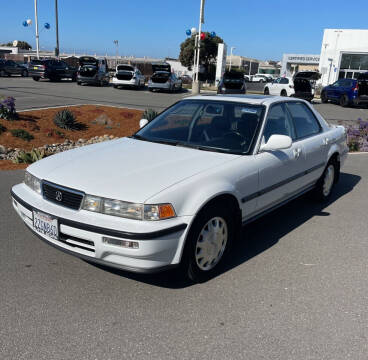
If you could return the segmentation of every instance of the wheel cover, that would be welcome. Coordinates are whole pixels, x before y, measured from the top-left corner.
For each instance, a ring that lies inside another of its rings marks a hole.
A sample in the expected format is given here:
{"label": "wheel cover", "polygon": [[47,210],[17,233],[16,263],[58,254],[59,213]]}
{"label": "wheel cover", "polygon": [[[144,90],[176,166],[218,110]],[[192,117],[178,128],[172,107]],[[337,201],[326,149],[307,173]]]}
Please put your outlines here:
{"label": "wheel cover", "polygon": [[328,196],[330,193],[334,182],[335,170],[334,166],[331,163],[327,168],[325,173],[323,185],[323,194],[324,196]]}
{"label": "wheel cover", "polygon": [[198,237],[195,248],[195,257],[197,266],[203,271],[207,271],[212,269],[215,267],[222,257],[226,247],[228,239],[228,230],[226,222],[223,218],[219,217],[214,217],[207,222],[202,229]]}

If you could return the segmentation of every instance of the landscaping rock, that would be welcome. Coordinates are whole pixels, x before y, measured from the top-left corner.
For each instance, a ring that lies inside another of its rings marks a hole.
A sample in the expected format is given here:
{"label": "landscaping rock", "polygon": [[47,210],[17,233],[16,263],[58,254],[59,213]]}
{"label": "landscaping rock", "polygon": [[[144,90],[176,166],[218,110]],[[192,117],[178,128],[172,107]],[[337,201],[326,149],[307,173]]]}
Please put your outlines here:
{"label": "landscaping rock", "polygon": [[6,154],[7,152],[7,148],[5,146],[1,145],[0,146],[0,154]]}
{"label": "landscaping rock", "polygon": [[98,124],[101,125],[110,125],[110,127],[113,123],[113,122],[106,114],[102,114],[97,117],[96,118],[92,123]]}

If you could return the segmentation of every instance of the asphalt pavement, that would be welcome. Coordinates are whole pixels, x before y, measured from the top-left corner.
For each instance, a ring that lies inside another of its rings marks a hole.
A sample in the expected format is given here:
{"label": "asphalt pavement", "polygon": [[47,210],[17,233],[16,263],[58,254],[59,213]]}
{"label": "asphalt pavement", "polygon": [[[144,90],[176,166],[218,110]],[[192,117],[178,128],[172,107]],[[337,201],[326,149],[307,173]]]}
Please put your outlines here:
{"label": "asphalt pavement", "polygon": [[12,185],[23,180],[23,171],[0,171],[0,359],[8,360],[99,359],[160,359],[343,360],[366,360],[368,352],[368,324],[367,239],[368,227],[367,216],[368,154],[349,155],[338,185],[329,203],[324,205],[317,204],[307,196],[294,201],[245,228],[240,242],[235,247],[230,263],[219,276],[203,284],[194,285],[181,279],[174,272],[151,276],[136,275],[95,266],[59,251],[42,242],[28,231],[11,207],[9,191]]}
{"label": "asphalt pavement", "polygon": [[[181,93],[149,92],[147,88],[141,90],[115,89],[111,86],[106,87],[88,86],[79,86],[69,80],[64,80],[60,82],[51,82],[47,80],[43,80],[36,82],[30,78],[12,77],[0,77],[0,95],[12,96],[16,98],[16,105],[18,111],[29,109],[58,106],[82,104],[98,104],[143,109],[152,108],[158,111],[161,111],[182,98],[191,95],[191,91],[183,90]],[[313,104],[318,111],[329,121],[333,123],[344,124],[360,119],[368,120],[368,109],[355,107],[345,108],[335,104],[321,104],[317,99]],[[264,86],[258,83],[249,85],[258,86]]]}

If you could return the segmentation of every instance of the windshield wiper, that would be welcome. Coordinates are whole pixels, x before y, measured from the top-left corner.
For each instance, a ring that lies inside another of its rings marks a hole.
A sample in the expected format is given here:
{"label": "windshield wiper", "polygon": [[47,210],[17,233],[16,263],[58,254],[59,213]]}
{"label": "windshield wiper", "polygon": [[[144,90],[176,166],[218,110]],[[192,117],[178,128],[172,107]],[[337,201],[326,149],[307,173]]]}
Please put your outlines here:
{"label": "windshield wiper", "polygon": [[215,152],[227,153],[236,154],[242,154],[242,152],[240,151],[233,151],[235,150],[221,148],[199,145],[184,143],[179,142],[177,145],[178,146],[186,147],[191,148],[198,150],[208,151]]}

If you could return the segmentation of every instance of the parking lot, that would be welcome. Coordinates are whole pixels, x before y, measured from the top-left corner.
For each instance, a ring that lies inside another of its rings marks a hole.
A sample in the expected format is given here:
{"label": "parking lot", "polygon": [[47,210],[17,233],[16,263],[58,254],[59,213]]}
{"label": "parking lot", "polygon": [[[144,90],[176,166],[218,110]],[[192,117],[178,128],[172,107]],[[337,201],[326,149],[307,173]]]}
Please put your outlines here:
{"label": "parking lot", "polygon": [[329,359],[334,360],[365,359],[368,352],[368,318],[367,249],[366,192],[368,185],[368,156],[363,154],[349,157],[334,195],[328,204],[321,206],[307,197],[295,201],[243,229],[242,242],[236,244],[231,262],[221,275],[204,284],[194,285],[181,281],[175,272],[151,276],[136,275],[94,266],[50,247],[28,232],[11,207],[9,191],[12,185],[23,180],[23,171],[1,171],[0,206],[0,285],[1,291],[0,314],[0,353],[2,359],[221,359]]}
{"label": "parking lot", "polygon": [[[41,241],[27,230],[12,208],[10,194],[12,185],[23,181],[24,171],[0,171],[0,325],[0,359],[212,359],[344,360],[349,359],[366,360],[368,352],[368,326],[367,239],[368,227],[367,218],[368,154],[351,154],[342,170],[340,181],[328,203],[321,205],[306,195],[243,228],[241,239],[235,246],[230,261],[217,277],[203,284],[194,284],[182,279],[176,271],[152,275],[138,275],[93,265],[57,250]],[[100,104],[142,109],[151,108],[162,110],[190,92],[174,93],[151,93],[146,90],[119,90],[108,87],[79,86],[68,81],[56,83],[15,77],[0,79],[0,95],[15,96],[18,110],[78,104]],[[368,109],[345,108],[332,104],[320,104],[317,100],[313,105],[330,122],[347,122],[361,118],[368,119]]]}
{"label": "parking lot", "polygon": [[[182,97],[192,95],[189,91],[184,90],[179,93],[150,93],[147,88],[142,90],[115,89],[111,86],[107,87],[87,86],[80,86],[67,80],[60,82],[55,82],[43,81],[35,82],[30,78],[12,77],[10,78],[0,78],[0,95],[4,94],[15,97],[18,111],[26,109],[81,104],[99,104],[143,109],[152,108],[160,111],[171,105]],[[346,108],[333,104],[321,104],[317,98],[313,104],[319,112],[328,120],[335,123],[354,121],[358,120],[359,118],[368,119],[368,108]]]}

